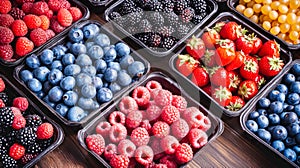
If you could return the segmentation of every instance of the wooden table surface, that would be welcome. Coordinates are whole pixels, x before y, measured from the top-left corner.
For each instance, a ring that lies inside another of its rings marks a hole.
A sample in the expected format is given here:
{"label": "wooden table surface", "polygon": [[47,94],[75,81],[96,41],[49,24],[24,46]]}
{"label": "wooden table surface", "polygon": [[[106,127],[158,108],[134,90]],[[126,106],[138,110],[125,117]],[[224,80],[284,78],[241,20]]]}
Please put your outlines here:
{"label": "wooden table surface", "polygon": [[[289,163],[273,153],[262,145],[251,139],[243,131],[240,126],[239,117],[228,117],[217,112],[212,112],[221,118],[224,123],[224,130],[223,134],[209,144],[202,148],[200,154],[189,163],[186,167],[267,167],[290,167]],[[77,139],[77,133],[80,128],[76,127],[77,128],[65,126],[58,119],[45,109],[44,112],[61,125],[64,131],[65,135],[63,143],[57,148],[42,158],[34,167],[37,168],[81,168],[86,167],[90,168],[95,167],[103,167],[100,162],[81,147]],[[189,84],[183,80],[169,68],[168,63],[170,56],[164,57],[154,57],[147,53],[143,52],[143,50],[139,50],[139,46],[133,46],[131,41],[127,41],[131,46],[136,49],[151,63],[151,67],[153,71],[162,71],[167,73],[178,82],[180,83],[185,90],[187,92],[195,99],[200,101],[199,93]],[[99,7],[93,8],[88,4],[87,0],[80,0],[88,6],[91,12],[91,19],[97,20],[104,23],[102,15],[103,15],[104,9]],[[226,3],[220,3],[219,9],[227,9]],[[12,71],[1,71],[8,76],[12,75]],[[209,103],[205,103],[205,107],[209,107]]]}

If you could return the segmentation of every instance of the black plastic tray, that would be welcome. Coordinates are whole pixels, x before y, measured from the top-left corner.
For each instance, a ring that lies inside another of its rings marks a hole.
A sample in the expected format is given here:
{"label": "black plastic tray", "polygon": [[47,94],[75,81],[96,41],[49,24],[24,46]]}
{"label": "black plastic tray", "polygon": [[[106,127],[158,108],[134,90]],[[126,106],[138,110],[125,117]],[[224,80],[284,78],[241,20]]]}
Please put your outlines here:
{"label": "black plastic tray", "polygon": [[[175,65],[176,63],[177,58],[179,54],[186,53],[185,49],[184,48],[181,50],[175,55],[171,58],[169,63],[170,63],[171,68],[182,77],[184,78],[195,87],[203,94],[210,99],[210,101],[214,102],[219,108],[221,108],[224,113],[230,117],[235,117],[240,115],[244,110],[248,108],[248,107],[252,102],[255,99],[271,84],[275,82],[274,81],[279,75],[283,73],[283,72],[286,66],[290,64],[292,60],[291,53],[284,50],[284,49],[280,48],[281,52],[280,51],[280,56],[283,60],[285,64],[282,71],[276,76],[265,84],[259,91],[256,96],[255,96],[247,102],[244,106],[244,107],[239,110],[234,112],[226,109],[218,104],[215,100],[200,88],[194,84],[191,80],[184,76],[177,70]],[[244,28],[246,28],[250,33],[254,33],[259,37],[260,37],[263,42],[264,42],[270,39],[268,38],[252,27],[239,19],[234,15],[233,14],[228,12],[223,12],[225,13],[222,13],[217,17],[207,26],[208,28],[212,27],[217,23],[221,21],[234,21],[236,22]],[[196,35],[196,37],[200,37],[204,32],[204,28],[200,33]]]}
{"label": "black plastic tray", "polygon": [[[73,122],[68,120],[60,115],[52,108],[39,98],[31,91],[29,89],[24,82],[20,79],[19,74],[21,70],[25,69],[25,63],[23,63],[15,68],[14,73],[14,77],[18,83],[20,83],[27,91],[31,93],[34,98],[39,101],[45,106],[65,124],[69,126],[77,126],[85,123],[95,115],[103,110],[106,106],[112,102],[124,92],[128,89],[132,87],[138,81],[136,81],[132,83],[128,86],[121,89],[118,93],[114,95],[113,99],[109,102],[101,104],[99,109],[97,110],[91,111],[88,116],[83,119],[79,122]],[[78,23],[71,27],[76,27],[80,28],[88,24],[92,23],[97,24],[100,28],[101,26],[100,31],[106,34],[110,37],[111,43],[114,44],[117,42],[122,41],[122,40],[118,38],[118,37],[111,33],[97,21],[91,20],[88,20]],[[131,55],[134,59],[142,62],[145,66],[146,70],[144,74],[145,75],[140,78],[140,80],[144,78],[146,73],[147,74],[150,70],[150,63],[136,52],[135,51],[131,49]],[[69,32],[65,32],[55,41],[53,41],[45,46],[45,48],[51,48],[59,44],[65,44],[67,39],[67,33]],[[38,57],[42,52],[43,50],[39,50],[36,54]]]}

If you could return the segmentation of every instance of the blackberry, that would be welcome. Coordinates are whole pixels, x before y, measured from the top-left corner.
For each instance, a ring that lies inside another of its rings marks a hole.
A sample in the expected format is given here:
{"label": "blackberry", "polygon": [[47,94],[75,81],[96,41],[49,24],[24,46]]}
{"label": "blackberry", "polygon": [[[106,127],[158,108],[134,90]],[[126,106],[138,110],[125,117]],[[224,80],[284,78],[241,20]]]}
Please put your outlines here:
{"label": "blackberry", "polygon": [[49,138],[51,139],[42,140],[38,140],[37,142],[41,148],[43,150],[47,149],[52,143],[53,142],[53,138]]}
{"label": "blackberry", "polygon": [[8,95],[4,92],[1,92],[0,95],[0,99],[2,99],[3,103],[6,104],[8,103],[9,99]]}
{"label": "blackberry", "polygon": [[19,132],[18,130],[11,130],[8,132],[7,133],[5,136],[7,140],[8,145],[10,146],[16,141],[16,137]]}
{"label": "blackberry", "polygon": [[192,0],[191,5],[192,3],[192,7],[194,8],[196,14],[205,13],[206,13],[207,8],[207,4],[205,0]]}
{"label": "blackberry", "polygon": [[12,158],[6,154],[5,154],[1,156],[1,160],[2,166],[4,168],[13,168],[17,167],[17,161]]}
{"label": "blackberry", "polygon": [[126,19],[125,19],[129,26],[130,25],[135,25],[139,22],[141,21],[142,17],[141,13],[137,12],[131,12],[133,13],[128,13],[130,14],[126,15]]}
{"label": "blackberry", "polygon": [[199,15],[195,15],[192,19],[192,23],[196,25],[198,24],[205,18],[206,14],[204,13],[203,13]]}
{"label": "blackberry", "polygon": [[126,0],[121,4],[121,8],[120,6],[119,11],[121,15],[126,15],[135,11],[135,8],[136,6],[134,2],[130,0]]}
{"label": "blackberry", "polygon": [[159,27],[156,31],[156,33],[159,33],[162,37],[166,37],[171,35],[171,34],[175,32],[175,29],[173,27],[169,26],[161,26],[163,27]]}
{"label": "blackberry", "polygon": [[26,121],[26,126],[32,127],[36,127],[42,124],[42,120],[40,116],[35,114],[31,115],[28,115],[25,117]]}
{"label": "blackberry", "polygon": [[8,143],[6,138],[1,136],[0,139],[0,155],[3,155],[7,153],[8,147]]}
{"label": "blackberry", "polygon": [[158,1],[152,1],[150,2],[149,2],[148,6],[148,10],[152,11],[161,12],[162,12],[164,8],[163,7],[162,3]]}
{"label": "blackberry", "polygon": [[150,33],[139,33],[134,36],[143,43],[148,46],[149,43],[148,43],[150,35]]}
{"label": "blackberry", "polygon": [[158,47],[160,45],[161,41],[161,36],[159,34],[155,33],[151,33],[149,40],[149,47]]}
{"label": "blackberry", "polygon": [[190,29],[191,29],[190,26],[189,26],[186,24],[180,24],[177,29],[178,40],[179,39],[180,39],[187,35]]}
{"label": "blackberry", "polygon": [[27,148],[27,152],[30,154],[37,154],[43,151],[39,144],[38,143],[34,143],[32,144]]}
{"label": "blackberry", "polygon": [[13,7],[9,13],[15,20],[22,20],[25,15],[25,13],[23,12],[24,11],[16,7]]}
{"label": "blackberry", "polygon": [[150,22],[146,19],[142,19],[144,20],[141,20],[138,26],[142,33],[143,32],[151,32],[152,28],[152,26]]}
{"label": "blackberry", "polygon": [[174,9],[175,13],[179,15],[184,9],[188,7],[188,4],[186,0],[176,0],[174,3]]}
{"label": "blackberry", "polygon": [[17,141],[24,146],[27,147],[34,143],[36,139],[37,135],[36,136],[34,128],[30,127],[25,127],[24,129],[20,130],[16,137]]}
{"label": "blackberry", "polygon": [[175,37],[171,36],[170,36],[163,38],[161,44],[161,48],[169,50],[170,49],[174,46],[177,41]]}
{"label": "blackberry", "polygon": [[109,16],[110,19],[114,20],[118,19],[122,17],[120,13],[113,11],[115,12],[110,13]]}
{"label": "blackberry", "polygon": [[138,33],[139,30],[138,29],[136,26],[128,26],[126,29],[128,32],[129,33],[133,35],[137,33]]}
{"label": "blackberry", "polygon": [[163,25],[164,23],[164,17],[158,12],[150,12],[148,16],[148,19],[153,26],[157,26],[158,27]]}
{"label": "blackberry", "polygon": [[186,8],[181,12],[180,17],[182,21],[182,22],[186,23],[190,22],[195,15],[195,12],[193,8],[189,7],[187,8]]}
{"label": "blackberry", "polygon": [[174,8],[174,3],[170,0],[166,0],[161,2],[164,8],[164,12],[169,13],[175,10],[173,10]]}
{"label": "blackberry", "polygon": [[177,27],[179,21],[179,17],[173,12],[169,12],[171,13],[165,13],[164,15],[165,21],[166,19],[165,25],[171,26],[175,28],[176,27]]}
{"label": "blackberry", "polygon": [[0,108],[0,126],[4,128],[7,128],[11,126],[13,122],[14,116],[14,115],[10,107],[4,107]]}
{"label": "blackberry", "polygon": [[30,154],[26,153],[20,160],[20,163],[23,165],[27,164],[29,162],[37,156],[37,154]]}

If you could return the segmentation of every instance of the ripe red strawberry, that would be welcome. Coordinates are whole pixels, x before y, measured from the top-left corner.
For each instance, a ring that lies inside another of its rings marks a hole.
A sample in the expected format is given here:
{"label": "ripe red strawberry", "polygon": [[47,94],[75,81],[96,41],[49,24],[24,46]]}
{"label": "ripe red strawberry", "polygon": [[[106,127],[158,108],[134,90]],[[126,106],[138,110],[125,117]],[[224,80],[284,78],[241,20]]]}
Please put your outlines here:
{"label": "ripe red strawberry", "polygon": [[257,83],[258,90],[259,89],[266,83],[266,80],[263,76],[259,75],[253,80]]}
{"label": "ripe red strawberry", "polygon": [[0,13],[3,14],[7,14],[11,9],[12,5],[10,1],[8,0],[1,0],[0,3]]}
{"label": "ripe red strawberry", "polygon": [[81,18],[82,18],[82,13],[80,9],[76,7],[71,7],[68,9],[72,16],[73,20],[73,22],[75,22]]}
{"label": "ripe red strawberry", "polygon": [[10,60],[13,56],[13,49],[11,45],[0,45],[0,58],[4,60]]}
{"label": "ripe red strawberry", "polygon": [[16,130],[18,130],[25,127],[26,123],[26,119],[22,116],[24,115],[18,115],[14,116],[12,127]]}
{"label": "ripe red strawberry", "polygon": [[11,29],[15,36],[24,36],[28,33],[28,29],[26,23],[22,20],[15,20],[11,25]]}
{"label": "ripe red strawberry", "polygon": [[0,40],[0,44],[7,44],[11,43],[14,39],[14,35],[13,33],[9,28],[0,26],[0,38],[1,36]]}
{"label": "ripe red strawberry", "polygon": [[38,127],[36,132],[38,140],[39,139],[48,139],[52,137],[53,135],[54,130],[52,124],[46,122],[42,124]]}
{"label": "ripe red strawberry", "polygon": [[47,30],[49,29],[50,25],[50,21],[48,17],[44,15],[40,15],[42,16],[39,16],[41,20],[41,24],[40,28],[41,28],[46,31]]}
{"label": "ripe red strawberry", "polygon": [[23,19],[29,29],[35,29],[40,27],[41,25],[41,19],[36,15],[31,14],[24,16],[24,17]]}
{"label": "ripe red strawberry", "polygon": [[18,160],[22,158],[25,154],[25,147],[17,143],[15,143],[10,147],[9,152],[9,156],[16,160]]}
{"label": "ripe red strawberry", "polygon": [[253,42],[251,37],[246,35],[244,35],[239,37],[238,37],[235,42],[236,46],[236,49],[244,52],[245,56],[246,55],[252,52],[253,48]]}
{"label": "ripe red strawberry", "polygon": [[230,80],[229,89],[232,93],[236,92],[239,86],[239,85],[242,81],[241,77],[234,71],[230,71],[228,72],[229,76],[228,74]]}
{"label": "ripe red strawberry", "polygon": [[39,2],[35,2],[32,7],[31,10],[32,14],[38,15],[38,16],[46,14],[48,12],[49,8],[47,3],[42,1],[37,1]]}
{"label": "ripe red strawberry", "polygon": [[71,25],[73,21],[73,19],[71,13],[66,9],[62,8],[58,11],[57,15],[57,19],[60,24],[61,25],[67,27]]}
{"label": "ripe red strawberry", "polygon": [[9,14],[0,14],[0,26],[6,27],[10,27],[10,26],[14,20],[14,18]]}
{"label": "ripe red strawberry", "polygon": [[202,41],[203,40],[206,47],[206,48],[211,49],[215,49],[215,44],[216,44],[219,39],[220,41],[220,36],[218,32],[214,29],[209,29],[208,27],[207,32],[203,33],[202,37]]}
{"label": "ripe red strawberry", "polygon": [[41,28],[37,28],[37,29],[32,30],[30,34],[30,39],[31,39],[35,46],[40,46],[44,44],[47,40],[47,36],[46,32],[42,29]]}
{"label": "ripe red strawberry", "polygon": [[227,39],[225,40],[219,40],[217,46],[217,51],[216,49],[217,54],[216,57],[216,61],[218,65],[223,66],[227,65],[233,61],[234,60],[236,56],[235,51],[235,45],[233,41]]}
{"label": "ripe red strawberry", "polygon": [[262,47],[262,43],[261,39],[253,35],[252,34],[253,48],[251,52],[252,56],[253,55],[257,54],[261,47]]}
{"label": "ripe red strawberry", "polygon": [[279,58],[280,56],[280,45],[274,40],[270,40],[266,42],[265,42],[260,49],[258,53],[258,54],[260,57],[267,56],[274,56]]}
{"label": "ripe red strawberry", "polygon": [[87,136],[85,141],[87,145],[88,149],[89,149],[94,152],[100,156],[104,151],[105,147],[105,141],[103,137],[101,136],[103,135],[97,134],[92,134]]}
{"label": "ripe red strawberry", "polygon": [[211,85],[208,85],[202,88],[202,90],[210,96],[211,96],[211,87],[212,89]]}
{"label": "ripe red strawberry", "polygon": [[214,50],[210,50],[206,49],[206,50],[203,57],[202,56],[201,60],[205,66],[206,67],[213,67],[216,63],[215,56],[216,58],[216,51]]}
{"label": "ripe red strawberry", "polygon": [[200,38],[198,38],[194,36],[192,36],[192,38],[187,41],[186,49],[187,53],[191,55],[194,59],[198,60],[199,59],[204,55],[205,49],[205,45],[202,39]]}
{"label": "ripe red strawberry", "polygon": [[230,82],[229,75],[227,70],[221,67],[215,67],[210,70],[210,80],[212,84],[216,86],[220,86],[229,87]]}
{"label": "ripe red strawberry", "polygon": [[271,77],[275,76],[280,72],[284,65],[283,60],[282,61],[279,57],[273,56],[263,56],[259,62],[259,68],[260,66],[259,72],[263,75],[267,77]]}
{"label": "ripe red strawberry", "polygon": [[220,36],[224,39],[229,39],[233,41],[235,41],[238,37],[242,35],[241,31],[241,26],[236,23],[237,22],[232,21],[231,22],[227,22],[221,29],[220,32]]}
{"label": "ripe red strawberry", "polygon": [[247,56],[245,61],[240,68],[239,71],[242,77],[245,79],[253,80],[258,76],[259,72],[259,67],[257,62],[249,56],[248,58]]}
{"label": "ripe red strawberry", "polygon": [[230,71],[235,70],[239,68],[243,65],[244,62],[246,57],[245,58],[245,54],[241,51],[237,51],[235,52],[236,56],[235,59],[225,67],[227,71]]}
{"label": "ripe red strawberry", "polygon": [[189,55],[187,54],[184,55],[178,55],[178,57],[176,63],[176,67],[179,72],[185,76],[189,76],[193,71],[197,66],[198,68],[199,62]]}
{"label": "ripe red strawberry", "polygon": [[214,88],[212,92],[212,97],[216,100],[218,104],[224,107],[226,107],[230,102],[232,98],[232,94],[228,88],[221,86]]}
{"label": "ripe red strawberry", "polygon": [[192,78],[191,79],[193,83],[200,87],[202,87],[208,84],[209,82],[209,74],[208,74],[206,69],[203,67],[198,67],[195,69],[194,70],[192,74]]}
{"label": "ripe red strawberry", "polygon": [[250,100],[253,97],[258,93],[258,89],[256,83],[252,80],[246,80],[242,82],[241,81],[238,91],[238,95],[242,97],[242,99],[246,100]]}
{"label": "ripe red strawberry", "polygon": [[233,111],[237,111],[241,109],[243,106],[244,108],[245,102],[241,97],[237,96],[232,96],[232,98],[228,105],[226,107],[228,110]]}
{"label": "ripe red strawberry", "polygon": [[16,54],[20,56],[24,56],[29,53],[33,50],[34,46],[33,42],[26,37],[21,37],[17,39],[16,44]]}

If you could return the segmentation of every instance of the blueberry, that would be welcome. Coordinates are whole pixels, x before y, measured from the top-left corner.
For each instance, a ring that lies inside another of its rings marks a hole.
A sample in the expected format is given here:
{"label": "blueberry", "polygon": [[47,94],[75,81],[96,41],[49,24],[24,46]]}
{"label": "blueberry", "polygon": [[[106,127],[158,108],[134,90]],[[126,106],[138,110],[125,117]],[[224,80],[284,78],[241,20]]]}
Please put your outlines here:
{"label": "blueberry", "polygon": [[97,101],[93,101],[93,104],[91,108],[93,110],[99,109],[100,107],[99,103]]}
{"label": "blueberry", "polygon": [[40,91],[36,93],[36,96],[41,99],[46,95],[45,92],[41,91]]}
{"label": "blueberry", "polygon": [[93,99],[89,98],[80,97],[78,101],[78,106],[85,110],[89,110],[93,107],[94,103]]}
{"label": "blueberry", "polygon": [[59,104],[57,104],[55,108],[55,111],[62,116],[65,117],[69,109],[69,107],[61,103]]}
{"label": "blueberry", "polygon": [[66,66],[64,70],[64,74],[67,76],[75,76],[80,73],[81,69],[79,65],[73,64]]}
{"label": "blueberry", "polygon": [[29,57],[27,57],[25,61],[27,66],[32,69],[34,69],[40,67],[40,62],[38,58],[35,54],[30,55]]}
{"label": "blueberry", "polygon": [[52,50],[55,58],[59,60],[60,59],[61,59],[63,55],[65,55],[66,50],[65,49],[62,45],[57,45],[59,46],[55,46]]}
{"label": "blueberry", "polygon": [[285,146],[283,142],[279,140],[276,140],[272,142],[271,145],[273,148],[280,152],[282,152],[285,148]]}
{"label": "blueberry", "polygon": [[298,93],[290,93],[289,95],[288,93],[287,99],[287,103],[290,105],[294,105],[299,104],[300,100],[300,97]]}
{"label": "blueberry", "polygon": [[286,85],[282,84],[278,84],[276,88],[276,91],[277,89],[280,93],[284,93],[286,96],[288,93],[288,89]]}
{"label": "blueberry", "polygon": [[270,132],[264,129],[258,129],[257,132],[258,137],[259,137],[264,141],[268,143],[270,143],[271,137],[271,136]]}
{"label": "blueberry", "polygon": [[296,153],[298,156],[300,153],[300,146],[296,145],[298,146],[293,146],[293,148],[292,148]]}
{"label": "blueberry", "polygon": [[118,55],[121,57],[123,57],[130,54],[130,50],[129,46],[121,42],[117,43],[115,47]]}
{"label": "blueberry", "polygon": [[264,115],[260,115],[256,120],[257,123],[259,128],[264,128],[268,127],[269,123],[269,122],[268,118]]}
{"label": "blueberry", "polygon": [[294,162],[295,161],[297,157],[296,152],[289,148],[288,148],[283,151],[283,155],[291,161]]}
{"label": "blueberry", "polygon": [[42,64],[43,63],[45,65],[49,65],[53,62],[54,58],[54,52],[53,54],[52,50],[48,49],[45,49],[40,56],[40,60]]}
{"label": "blueberry", "polygon": [[293,111],[294,110],[294,106],[292,105],[287,105],[286,107],[285,105],[284,111]]}
{"label": "blueberry", "polygon": [[278,114],[273,113],[268,115],[269,122],[271,125],[275,125],[280,124],[280,118]]}
{"label": "blueberry", "polygon": [[126,56],[121,58],[120,63],[122,69],[127,69],[129,65],[133,63],[134,62],[134,58],[130,55],[126,55]]}
{"label": "blueberry", "polygon": [[45,81],[43,84],[43,91],[46,93],[48,93],[53,86],[50,82],[51,81]]}
{"label": "blueberry", "polygon": [[77,102],[78,98],[78,94],[76,92],[72,91],[67,91],[62,97],[64,104],[68,106],[74,106]]}
{"label": "blueberry", "polygon": [[62,89],[58,86],[54,86],[53,88],[49,90],[48,97],[49,95],[49,100],[52,102],[58,102],[62,99],[63,93]]}
{"label": "blueberry", "polygon": [[82,86],[81,91],[82,96],[86,98],[94,98],[96,95],[96,89],[94,85],[92,84],[86,84]]}
{"label": "blueberry", "polygon": [[268,108],[270,104],[270,100],[266,98],[261,98],[258,102],[258,107],[266,109]]}
{"label": "blueberry", "polygon": [[59,83],[62,79],[63,78],[63,74],[60,70],[56,69],[54,69],[50,71],[48,75],[48,80],[52,85],[56,85],[59,84]]}
{"label": "blueberry", "polygon": [[117,56],[116,50],[114,48],[110,48],[109,50],[105,52],[103,59],[107,62],[111,62],[115,60]]}
{"label": "blueberry", "polygon": [[76,59],[75,63],[80,66],[83,67],[83,66],[87,66],[92,65],[92,61],[90,57],[88,55],[84,54],[80,54]]}
{"label": "blueberry", "polygon": [[96,76],[93,76],[92,79],[92,83],[95,87],[97,91],[98,90],[103,87],[103,83],[101,78]]}
{"label": "blueberry", "polygon": [[256,131],[257,133],[258,127],[257,123],[253,120],[247,120],[246,122],[246,126],[250,131],[255,133]]}
{"label": "blueberry", "polygon": [[75,56],[73,54],[69,53],[68,53],[63,56],[62,57],[62,64],[66,66],[72,64],[76,63],[75,62]]}
{"label": "blueberry", "polygon": [[118,72],[115,70],[111,68],[107,68],[105,72],[104,73],[104,79],[108,82],[112,82],[116,81],[118,76]]}
{"label": "blueberry", "polygon": [[81,73],[77,75],[76,78],[76,85],[79,87],[83,86],[85,84],[91,84],[92,82],[92,78],[88,75],[84,73]]}
{"label": "blueberry", "polygon": [[287,129],[288,133],[289,136],[293,137],[300,132],[300,128],[299,124],[295,123],[293,123],[289,125],[285,128]]}
{"label": "blueberry", "polygon": [[296,113],[292,112],[288,112],[284,113],[284,114],[281,118],[281,122],[286,125],[293,123],[297,121],[298,121],[298,117]]}
{"label": "blueberry", "polygon": [[27,84],[28,88],[32,91],[34,92],[38,92],[42,90],[42,84],[38,79],[34,78],[33,78],[31,79],[27,82]]}
{"label": "blueberry", "polygon": [[96,36],[95,36],[94,40],[96,44],[100,45],[102,48],[110,45],[110,40],[108,36],[105,34],[101,33],[99,34]]}
{"label": "blueberry", "polygon": [[298,133],[297,135],[296,133],[295,140],[298,145],[299,143],[300,145],[300,133]]}
{"label": "blueberry", "polygon": [[279,101],[274,101],[276,102],[272,102],[270,105],[269,110],[270,113],[277,113],[277,114],[282,112],[283,110],[283,103]]}
{"label": "blueberry", "polygon": [[33,70],[33,76],[37,79],[42,82],[46,81],[48,77],[48,75],[50,71],[47,67],[43,66],[39,67]]}
{"label": "blueberry", "polygon": [[299,118],[300,114],[300,104],[294,106],[294,111],[297,115]]}
{"label": "blueberry", "polygon": [[113,94],[111,90],[107,88],[100,88],[97,92],[97,93],[96,97],[98,102],[100,103],[104,103],[109,101],[113,98]]}
{"label": "blueberry", "polygon": [[296,82],[292,82],[290,85],[290,89],[289,87],[290,91],[290,92],[294,93],[298,93],[299,95],[300,91],[300,82],[298,81],[294,81]]}
{"label": "blueberry", "polygon": [[87,116],[87,112],[86,114],[85,111],[81,108],[77,106],[73,106],[75,107],[70,108],[67,115],[68,115],[68,119],[71,121],[76,122],[80,122],[83,118]]}
{"label": "blueberry", "polygon": [[268,114],[266,110],[267,109],[257,109],[257,111],[259,114],[260,115],[265,115],[266,116]]}
{"label": "blueberry", "polygon": [[94,41],[86,41],[85,44],[86,47],[89,51],[90,47],[92,47],[94,45],[96,45]]}
{"label": "blueberry", "polygon": [[120,71],[121,69],[121,67],[119,63],[117,62],[109,62],[108,65],[108,67],[116,70],[116,71]]}
{"label": "blueberry", "polygon": [[143,63],[139,61],[136,61],[134,62],[128,66],[128,72],[130,76],[135,77],[140,77],[144,74],[145,70],[145,67]]}
{"label": "blueberry", "polygon": [[254,120],[260,116],[260,115],[257,111],[253,111],[249,113],[249,119],[250,119]]}
{"label": "blueberry", "polygon": [[60,85],[60,87],[64,90],[69,91],[67,90],[72,90],[75,86],[76,82],[74,77],[70,76],[66,76],[68,77],[65,77],[61,80]]}
{"label": "blueberry", "polygon": [[288,135],[286,128],[284,126],[278,125],[274,127],[271,133],[273,139],[278,140],[283,140],[287,138],[287,133]]}
{"label": "blueberry", "polygon": [[299,76],[300,76],[300,64],[296,63],[291,67],[291,71],[294,75]]}
{"label": "blueberry", "polygon": [[114,82],[110,84],[109,87],[109,89],[113,92],[111,93],[115,93],[114,94],[118,92],[122,89],[120,85],[118,83]]}
{"label": "blueberry", "polygon": [[290,73],[285,74],[282,78],[282,83],[289,85],[294,82],[295,82],[296,79],[294,75]]}
{"label": "blueberry", "polygon": [[70,41],[74,43],[78,43],[78,42],[82,41],[84,36],[82,30],[79,28],[73,28],[69,31],[68,36]]}
{"label": "blueberry", "polygon": [[280,96],[280,92],[277,90],[272,90],[269,94],[268,96],[271,102],[272,101],[280,101],[277,99],[281,99],[278,97]]}
{"label": "blueberry", "polygon": [[33,78],[33,75],[31,71],[27,70],[22,70],[20,73],[20,79],[24,82],[26,83],[27,81]]}
{"label": "blueberry", "polygon": [[96,60],[94,64],[95,67],[97,71],[97,73],[104,73],[107,67],[107,64],[104,60],[100,59],[98,60]]}
{"label": "blueberry", "polygon": [[90,65],[91,66],[85,66],[81,68],[81,72],[84,73],[85,73],[91,76],[95,76],[97,72],[96,73],[96,68],[94,66]]}
{"label": "blueberry", "polygon": [[95,59],[100,59],[104,56],[104,52],[102,48],[98,45],[95,45],[91,46],[88,50],[88,54],[92,59],[97,60]]}
{"label": "blueberry", "polygon": [[65,44],[68,49],[71,49],[71,47],[73,43],[69,41]]}
{"label": "blueberry", "polygon": [[44,97],[43,100],[44,102],[52,108],[55,108],[56,105],[57,104],[49,100],[49,96],[48,95]]}
{"label": "blueberry", "polygon": [[59,60],[54,60],[50,67],[50,69],[57,69],[61,71],[62,71],[63,67],[62,62]]}
{"label": "blueberry", "polygon": [[75,55],[85,54],[86,52],[86,48],[84,44],[76,43],[74,43],[71,47],[71,52]]}
{"label": "blueberry", "polygon": [[88,25],[87,25],[83,27],[83,31],[84,37],[88,39],[93,38],[98,34],[100,30],[98,26],[95,24],[90,24]]}
{"label": "blueberry", "polygon": [[129,85],[130,83],[131,85],[132,80],[130,76],[130,75],[127,74],[126,71],[119,71],[118,73],[117,82],[120,86],[124,87]]}

